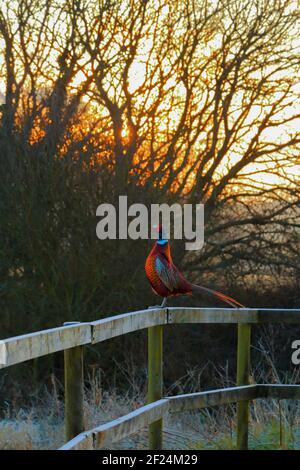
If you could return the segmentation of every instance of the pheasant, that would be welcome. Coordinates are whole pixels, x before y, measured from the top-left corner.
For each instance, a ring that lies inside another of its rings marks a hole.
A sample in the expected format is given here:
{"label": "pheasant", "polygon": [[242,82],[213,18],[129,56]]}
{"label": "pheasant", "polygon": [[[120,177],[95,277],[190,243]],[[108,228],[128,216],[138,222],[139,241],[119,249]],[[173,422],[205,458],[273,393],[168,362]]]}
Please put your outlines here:
{"label": "pheasant", "polygon": [[220,300],[235,308],[244,308],[244,306],[232,298],[220,292],[201,286],[193,284],[186,280],[184,276],[173,263],[171,253],[169,241],[163,237],[163,234],[161,226],[159,226],[159,236],[146,260],[145,267],[146,275],[154,292],[164,298],[161,307],[165,307],[166,303],[168,297],[183,295],[191,295],[205,292],[213,295]]}

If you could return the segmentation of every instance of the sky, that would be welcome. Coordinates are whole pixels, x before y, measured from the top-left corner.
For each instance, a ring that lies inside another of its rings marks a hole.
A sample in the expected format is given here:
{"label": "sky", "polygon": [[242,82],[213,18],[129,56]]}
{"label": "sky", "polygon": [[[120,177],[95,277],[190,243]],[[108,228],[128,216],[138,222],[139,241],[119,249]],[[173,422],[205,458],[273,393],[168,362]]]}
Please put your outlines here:
{"label": "sky", "polygon": [[[138,59],[132,64],[129,75],[130,82],[129,83],[129,88],[130,92],[134,92],[143,82],[145,77],[145,68],[144,57],[147,57],[148,49],[152,46],[146,40],[144,43],[144,49]],[[300,119],[288,124],[285,129],[281,128],[272,128],[266,132],[268,139],[272,141],[279,140],[283,137],[283,134],[289,130],[292,132],[298,131],[300,127]],[[276,180],[279,176],[273,176],[267,173],[263,175],[261,173],[256,176],[263,182],[270,183],[272,178]],[[73,81],[72,85],[75,87],[79,85],[85,77],[83,73],[80,71]],[[5,84],[2,80],[2,84],[0,81],[0,103],[3,103],[5,99],[4,95],[5,89]],[[291,175],[295,174],[300,176],[300,171],[299,167],[294,166],[287,170]],[[247,167],[247,171],[254,172],[262,168],[257,164],[252,164]],[[225,164],[224,171],[226,165],[238,158],[233,155],[231,155]],[[299,102],[295,102],[294,109],[289,112],[293,113],[296,109],[300,111],[300,106]],[[300,44],[300,40],[299,38],[294,41],[294,45]],[[0,38],[0,51],[3,46],[3,42]],[[83,97],[83,101],[88,101],[89,97]],[[300,79],[298,85],[299,89],[296,91],[300,92]],[[174,110],[174,116],[176,119],[176,110]],[[1,66],[1,55],[0,57],[0,68]],[[256,113],[254,109],[252,113]]]}

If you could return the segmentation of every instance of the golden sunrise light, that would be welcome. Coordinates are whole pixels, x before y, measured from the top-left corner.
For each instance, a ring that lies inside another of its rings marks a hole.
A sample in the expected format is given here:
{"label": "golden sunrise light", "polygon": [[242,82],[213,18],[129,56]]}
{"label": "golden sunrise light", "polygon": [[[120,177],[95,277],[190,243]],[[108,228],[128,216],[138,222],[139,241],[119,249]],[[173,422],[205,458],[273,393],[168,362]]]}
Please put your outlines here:
{"label": "golden sunrise light", "polygon": [[[0,450],[97,450],[84,456],[99,465],[180,464],[206,465],[203,450],[209,449],[209,466],[214,464],[214,450],[230,450],[229,459],[235,450],[300,450],[300,338],[300,140],[300,0],[0,0],[0,332]],[[295,453],[280,453],[286,463]],[[53,454],[72,460],[74,453]],[[20,453],[23,466],[27,456],[34,454]],[[251,455],[235,453],[238,460]]]}
{"label": "golden sunrise light", "polygon": [[[157,87],[148,90],[146,102],[144,89],[148,87],[150,67],[156,68],[153,59],[154,39],[149,28],[145,37],[140,41],[135,56],[128,66],[127,86],[133,102],[138,107],[155,105],[159,92]],[[164,116],[164,98],[160,104],[161,114],[160,120],[157,122],[158,130],[157,138],[163,146],[163,135],[175,130],[181,117],[186,95],[186,86],[172,74],[169,61],[161,60],[161,70],[168,78],[165,83],[164,90],[172,90],[171,94],[167,96],[166,102],[171,99],[173,104],[168,110],[168,117]],[[291,179],[300,177],[299,163],[293,161],[278,169],[275,160],[269,161],[262,159],[254,163],[250,163],[242,172],[237,185],[241,183],[244,174],[246,179],[255,180],[260,191],[261,185],[266,185],[280,183],[286,173]],[[245,122],[248,127],[247,132],[243,136],[243,141],[239,141],[239,148],[231,148],[217,166],[214,178],[218,179],[226,174],[231,165],[237,163],[242,157],[240,150],[247,147],[249,140],[255,136],[263,109],[267,111],[272,109],[272,102],[258,104],[254,102],[247,111]],[[300,119],[294,115],[300,115],[299,102],[295,99],[291,100],[287,99],[286,105],[282,106],[274,118],[283,124],[277,126],[272,123],[272,127],[266,127],[262,134],[262,139],[266,142],[275,142],[279,144],[291,134],[299,129]],[[75,95],[92,73],[89,62],[85,55],[81,68],[74,76],[69,86],[70,93]],[[206,59],[217,53],[218,49],[222,47],[222,35],[217,32],[202,46],[201,54]],[[229,119],[233,122],[239,119],[243,105],[244,93],[237,91],[232,98],[232,108]],[[122,83],[115,77],[109,88],[108,96],[114,99],[117,93],[122,95]],[[277,71],[275,65],[267,67],[268,72],[279,80],[288,75],[288,70]],[[124,143],[129,142],[130,138],[130,131],[125,118],[120,134]],[[91,92],[87,89],[87,93],[82,95],[81,99],[83,103],[88,103],[92,100],[101,115],[102,109],[92,97]],[[211,78],[209,68],[203,71],[202,78],[208,85]],[[260,80],[262,70],[255,70],[252,75],[252,80]],[[299,48],[300,40],[291,36],[291,47]],[[299,96],[299,82],[294,82],[293,87],[294,96]],[[119,45],[116,44],[112,50],[112,55],[117,55]],[[281,92],[274,91],[274,99],[281,99]],[[190,183],[197,170],[191,172],[189,179]],[[201,96],[199,106],[205,102]],[[166,9],[162,15],[164,19],[167,15]],[[214,96],[211,89],[209,96]],[[292,4],[288,9],[293,9]]]}

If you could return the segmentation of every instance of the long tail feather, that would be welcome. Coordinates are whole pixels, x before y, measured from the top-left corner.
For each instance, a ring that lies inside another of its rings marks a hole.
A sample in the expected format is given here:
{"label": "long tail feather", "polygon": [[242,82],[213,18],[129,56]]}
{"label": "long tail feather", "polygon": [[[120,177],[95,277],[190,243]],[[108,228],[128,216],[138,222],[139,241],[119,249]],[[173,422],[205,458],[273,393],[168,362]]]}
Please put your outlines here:
{"label": "long tail feather", "polygon": [[245,308],[245,306],[239,303],[239,302],[232,298],[220,292],[201,286],[192,284],[192,293],[198,293],[207,292],[213,295],[224,302],[236,308]]}

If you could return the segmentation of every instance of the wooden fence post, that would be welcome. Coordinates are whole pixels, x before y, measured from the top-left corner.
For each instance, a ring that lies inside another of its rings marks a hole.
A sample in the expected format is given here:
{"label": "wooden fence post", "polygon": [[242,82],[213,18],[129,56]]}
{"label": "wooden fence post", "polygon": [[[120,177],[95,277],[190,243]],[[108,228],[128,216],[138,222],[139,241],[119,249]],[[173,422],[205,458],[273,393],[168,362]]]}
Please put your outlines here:
{"label": "wooden fence post", "polygon": [[[163,326],[160,325],[148,328],[148,403],[161,399],[163,390],[163,368],[162,364],[163,350]],[[162,449],[162,440],[163,420],[161,419],[149,425],[149,450],[157,450]]]}
{"label": "wooden fence post", "polygon": [[[64,395],[65,399],[65,432],[67,441],[69,441],[84,430],[83,401],[84,401],[83,368],[83,346],[77,346],[64,351],[64,381],[65,391]],[[63,326],[81,323],[79,322],[65,322]]]}
{"label": "wooden fence post", "polygon": [[[250,361],[250,351],[251,329],[251,324],[244,324],[240,323],[238,326],[238,334],[237,357],[237,385],[249,385]],[[237,449],[242,450],[248,449],[248,432],[249,410],[249,401],[239,401],[237,405]]]}

